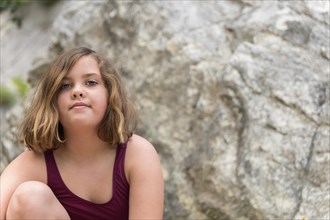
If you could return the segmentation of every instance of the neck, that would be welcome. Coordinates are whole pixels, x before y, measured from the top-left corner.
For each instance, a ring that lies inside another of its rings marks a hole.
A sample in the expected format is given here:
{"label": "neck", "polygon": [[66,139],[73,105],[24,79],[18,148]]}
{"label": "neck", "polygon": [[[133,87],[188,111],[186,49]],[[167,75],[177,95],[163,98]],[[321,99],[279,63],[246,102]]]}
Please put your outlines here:
{"label": "neck", "polygon": [[66,154],[68,157],[72,158],[76,158],[80,160],[85,159],[89,160],[97,157],[102,155],[110,149],[111,149],[111,146],[107,143],[103,141],[98,137],[97,132],[85,131],[73,132],[75,131],[70,131],[70,133],[66,132],[65,135],[66,139],[64,144],[60,147],[59,151]]}

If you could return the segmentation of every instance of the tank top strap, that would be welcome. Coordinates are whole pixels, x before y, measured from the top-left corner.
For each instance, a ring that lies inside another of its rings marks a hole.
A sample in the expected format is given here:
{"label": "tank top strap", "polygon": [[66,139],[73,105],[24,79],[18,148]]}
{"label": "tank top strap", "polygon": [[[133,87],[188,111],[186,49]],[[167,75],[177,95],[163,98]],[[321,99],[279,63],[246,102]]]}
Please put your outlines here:
{"label": "tank top strap", "polygon": [[61,185],[62,184],[62,180],[58,169],[56,163],[53,152],[53,150],[49,150],[44,153],[46,165],[47,171],[47,184],[51,186]]}
{"label": "tank top strap", "polygon": [[117,174],[117,180],[118,180],[120,185],[124,185],[128,186],[129,185],[125,174],[125,159],[127,146],[127,142],[126,142],[118,145],[116,152],[116,157],[114,169],[113,173]]}

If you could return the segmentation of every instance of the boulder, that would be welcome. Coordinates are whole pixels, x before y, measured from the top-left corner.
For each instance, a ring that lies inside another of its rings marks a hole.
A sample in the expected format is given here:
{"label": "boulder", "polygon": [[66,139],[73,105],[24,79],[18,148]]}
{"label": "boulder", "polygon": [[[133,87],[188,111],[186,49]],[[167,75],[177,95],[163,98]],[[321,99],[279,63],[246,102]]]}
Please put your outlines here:
{"label": "boulder", "polygon": [[252,1],[233,1],[110,1],[65,1],[51,28],[52,38],[47,55],[37,62],[29,73],[30,82],[34,82],[56,56],[66,49],[78,46],[87,46],[103,53],[115,62],[121,71],[128,90],[138,107],[141,119],[137,133],[148,139],[158,151],[164,171],[165,185],[165,219],[303,219],[328,219],[330,215],[330,171],[329,114],[330,100],[329,61],[330,57],[329,26],[329,2]]}

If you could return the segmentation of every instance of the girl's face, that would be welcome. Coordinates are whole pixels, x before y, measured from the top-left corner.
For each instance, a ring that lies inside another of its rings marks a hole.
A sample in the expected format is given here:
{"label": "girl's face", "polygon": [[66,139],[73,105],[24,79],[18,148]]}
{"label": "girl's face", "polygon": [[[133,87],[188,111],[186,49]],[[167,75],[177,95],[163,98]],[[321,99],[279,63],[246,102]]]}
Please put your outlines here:
{"label": "girl's face", "polygon": [[88,126],[93,129],[97,129],[106,111],[107,105],[108,93],[100,73],[99,67],[95,59],[90,56],[84,56],[78,60],[62,81],[57,100],[57,105],[59,113],[59,119],[65,131],[73,127],[80,128]]}

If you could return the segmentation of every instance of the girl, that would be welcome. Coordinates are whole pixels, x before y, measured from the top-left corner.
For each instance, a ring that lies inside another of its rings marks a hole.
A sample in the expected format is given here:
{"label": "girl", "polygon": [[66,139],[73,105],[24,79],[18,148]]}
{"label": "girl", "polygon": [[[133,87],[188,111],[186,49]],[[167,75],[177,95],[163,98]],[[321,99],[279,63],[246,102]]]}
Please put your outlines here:
{"label": "girl", "polygon": [[51,66],[49,73],[41,80],[34,98],[21,125],[20,136],[21,142],[31,151],[25,151],[9,164],[1,176],[1,219],[113,219],[117,220],[126,219],[161,219],[163,211],[164,187],[161,166],[156,151],[150,143],[141,137],[132,133],[135,127],[135,117],[134,110],[128,99],[118,72],[110,63],[97,53],[87,48],[82,47],[73,49],[61,55]]}

